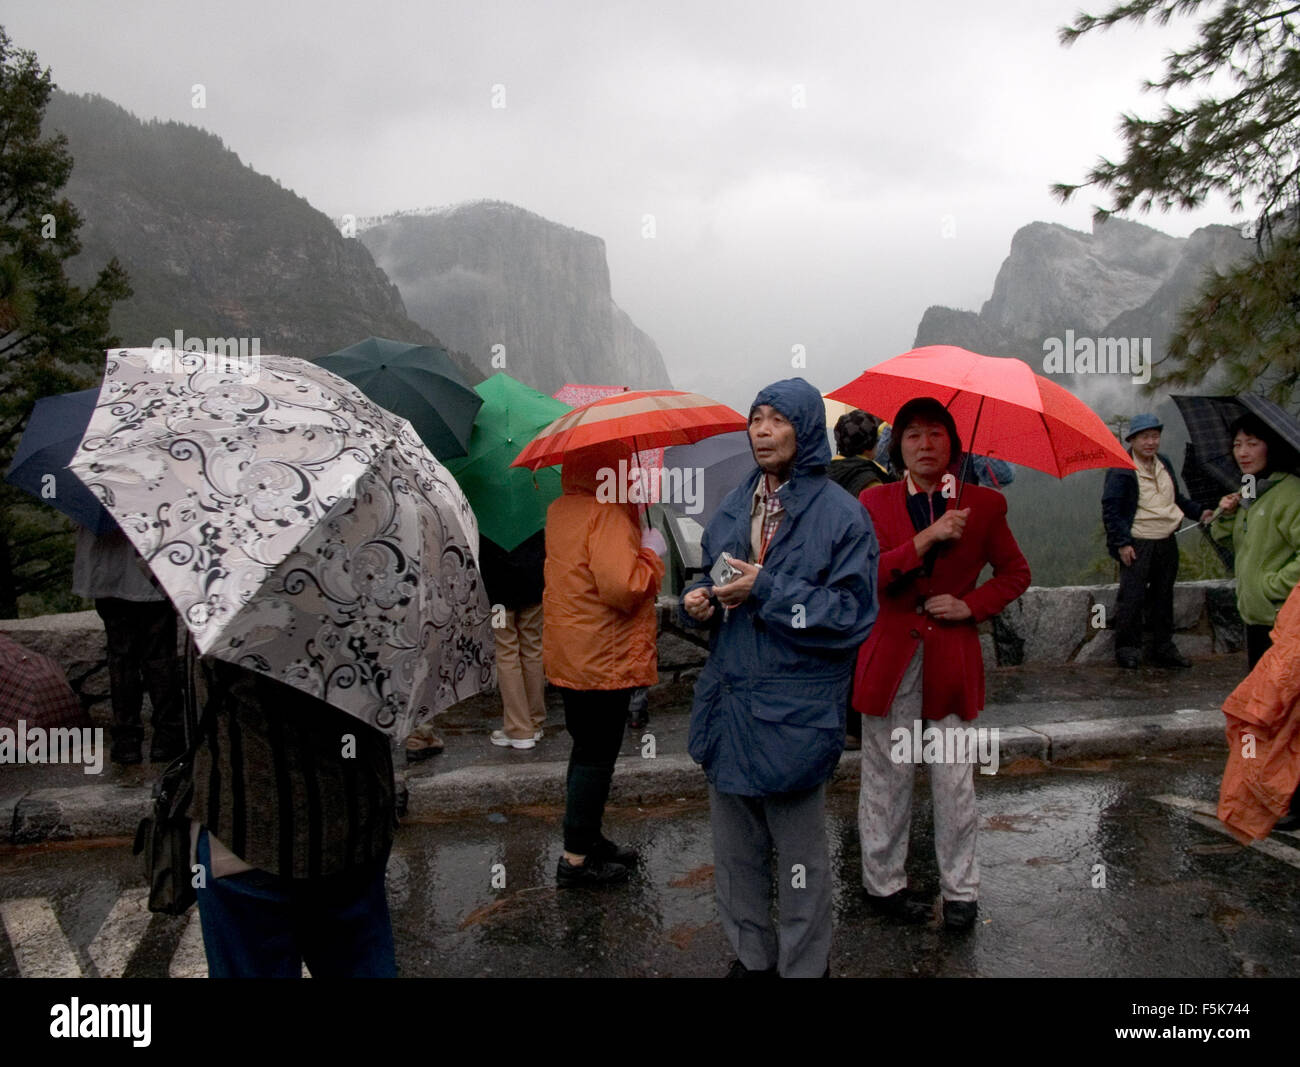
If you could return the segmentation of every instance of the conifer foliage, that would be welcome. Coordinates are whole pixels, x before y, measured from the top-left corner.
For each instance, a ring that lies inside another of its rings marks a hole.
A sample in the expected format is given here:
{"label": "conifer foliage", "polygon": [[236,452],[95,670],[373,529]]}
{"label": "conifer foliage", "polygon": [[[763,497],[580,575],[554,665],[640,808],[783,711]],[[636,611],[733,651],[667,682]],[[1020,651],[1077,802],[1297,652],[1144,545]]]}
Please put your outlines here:
{"label": "conifer foliage", "polygon": [[1267,390],[1277,401],[1295,408],[1300,396],[1300,4],[1264,0],[1130,0],[1101,15],[1081,13],[1059,35],[1066,46],[1086,34],[1124,22],[1141,23],[1150,16],[1163,25],[1176,17],[1204,15],[1196,40],[1189,47],[1166,54],[1162,76],[1143,85],[1166,99],[1161,112],[1149,119],[1126,113],[1119,126],[1126,152],[1120,161],[1100,159],[1080,185],[1056,184],[1052,189],[1063,201],[1089,185],[1108,192],[1111,204],[1095,210],[1099,220],[1118,212],[1198,208],[1215,192],[1250,219],[1242,228],[1245,259],[1234,269],[1210,275],[1196,300],[1183,311],[1164,360],[1159,363],[1149,386],[1199,384],[1213,368],[1222,368],[1229,388]]}

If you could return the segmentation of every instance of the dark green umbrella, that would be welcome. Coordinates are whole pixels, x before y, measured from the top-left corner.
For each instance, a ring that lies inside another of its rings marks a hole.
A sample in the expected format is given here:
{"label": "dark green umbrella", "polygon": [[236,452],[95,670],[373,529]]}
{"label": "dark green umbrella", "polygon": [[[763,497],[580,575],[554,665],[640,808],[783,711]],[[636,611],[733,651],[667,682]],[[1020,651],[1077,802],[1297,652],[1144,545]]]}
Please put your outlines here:
{"label": "dark green umbrella", "polygon": [[560,470],[552,465],[534,472],[509,465],[540,429],[571,409],[568,405],[547,396],[500,371],[475,388],[482,401],[471,436],[468,456],[446,463],[477,515],[481,534],[508,552],[545,526],[547,506],[561,493]]}
{"label": "dark green umbrella", "polygon": [[443,349],[373,337],[312,361],[357,386],[372,402],[409,421],[432,454],[441,461],[466,455],[475,418],[482,401]]}

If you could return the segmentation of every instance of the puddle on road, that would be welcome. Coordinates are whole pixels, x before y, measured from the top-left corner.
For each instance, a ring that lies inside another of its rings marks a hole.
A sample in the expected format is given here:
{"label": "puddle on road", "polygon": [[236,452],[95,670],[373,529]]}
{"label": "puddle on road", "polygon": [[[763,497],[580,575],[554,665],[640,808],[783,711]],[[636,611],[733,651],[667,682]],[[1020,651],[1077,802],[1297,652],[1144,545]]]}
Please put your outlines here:
{"label": "puddle on road", "polygon": [[[898,927],[869,913],[861,892],[856,782],[836,782],[828,793],[828,834],[835,877],[833,974],[867,976],[1167,976],[1299,975],[1295,870],[1254,850],[1239,848],[1151,797],[1167,793],[1210,802],[1217,794],[1222,755],[1181,753],[1153,759],[976,779],[980,813],[980,923],[970,934],[953,936],[938,926]],[[724,974],[732,956],[717,919],[707,801],[695,799],[610,809],[604,831],[614,840],[638,848],[643,862],[626,886],[603,891],[557,890],[554,881],[562,813],[558,805],[485,811],[477,816],[410,821],[400,830],[387,876],[401,973],[432,976],[502,975],[707,976]],[[0,849],[1,895],[49,897],[72,942],[82,945],[92,937],[120,892],[140,879],[126,839]],[[938,897],[928,784],[919,776],[913,806],[913,833],[908,868],[913,889]]]}

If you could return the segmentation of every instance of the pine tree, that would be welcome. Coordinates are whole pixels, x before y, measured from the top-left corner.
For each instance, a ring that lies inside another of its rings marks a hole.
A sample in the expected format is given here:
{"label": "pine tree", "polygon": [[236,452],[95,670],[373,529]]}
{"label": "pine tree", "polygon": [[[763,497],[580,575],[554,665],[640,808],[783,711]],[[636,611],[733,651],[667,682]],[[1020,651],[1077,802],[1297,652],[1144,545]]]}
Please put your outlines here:
{"label": "pine tree", "polygon": [[[7,470],[35,401],[43,396],[94,386],[101,380],[105,349],[118,343],[108,332],[111,304],[131,294],[125,273],[115,258],[99,272],[95,282],[84,290],[69,283],[64,264],[81,249],[76,234],[82,220],[73,205],[59,194],[71,173],[72,163],[64,136],[42,137],[42,115],[54,87],[48,67],[42,71],[33,52],[16,48],[0,26],[0,471]],[[58,590],[67,583],[71,557],[70,524],[43,505],[0,483],[0,617],[16,617],[20,595]]]}
{"label": "pine tree", "polygon": [[[1300,405],[1300,32],[1300,4],[1259,0],[1129,0],[1098,16],[1082,13],[1059,34],[1066,46],[1085,34],[1127,21],[1141,23],[1150,15],[1161,24],[1212,7],[1191,47],[1166,55],[1163,76],[1143,86],[1166,97],[1163,109],[1155,119],[1124,114],[1119,128],[1127,151],[1119,162],[1100,159],[1080,185],[1056,184],[1052,190],[1064,201],[1086,186],[1108,190],[1111,204],[1095,210],[1098,219],[1136,207],[1140,211],[1198,208],[1212,192],[1226,195],[1234,211],[1250,213],[1242,234],[1255,240],[1247,260],[1238,268],[1210,277],[1193,303],[1184,309],[1164,359],[1158,363],[1148,389],[1170,384],[1197,384],[1216,366],[1224,368],[1232,388],[1264,390],[1283,405]],[[1217,77],[1222,89],[1188,104],[1171,102],[1189,88]]]}

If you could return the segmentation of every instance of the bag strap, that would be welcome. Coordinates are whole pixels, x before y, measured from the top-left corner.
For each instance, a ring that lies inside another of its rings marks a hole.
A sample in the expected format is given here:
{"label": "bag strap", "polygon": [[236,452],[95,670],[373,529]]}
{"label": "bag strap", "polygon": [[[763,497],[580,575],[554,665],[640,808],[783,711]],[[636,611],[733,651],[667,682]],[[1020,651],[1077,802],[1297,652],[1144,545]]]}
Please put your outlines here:
{"label": "bag strap", "polygon": [[201,717],[197,716],[196,706],[198,699],[194,676],[199,668],[199,658],[192,638],[188,638],[185,647],[185,673],[184,704],[186,728],[197,719],[193,735],[190,739],[186,751],[169,763],[155,786],[155,797],[171,802],[179,798],[192,782],[193,761],[205,738],[207,729],[213,718],[212,701],[208,701]]}

